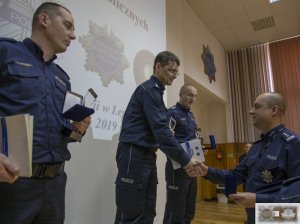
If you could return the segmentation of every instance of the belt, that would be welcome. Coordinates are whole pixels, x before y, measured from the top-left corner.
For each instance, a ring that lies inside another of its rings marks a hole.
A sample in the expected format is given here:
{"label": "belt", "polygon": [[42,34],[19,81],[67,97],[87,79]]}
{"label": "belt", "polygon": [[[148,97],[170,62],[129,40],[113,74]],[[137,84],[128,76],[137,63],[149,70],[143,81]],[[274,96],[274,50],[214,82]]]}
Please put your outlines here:
{"label": "belt", "polygon": [[45,177],[51,178],[56,176],[64,171],[64,168],[65,162],[60,162],[62,163],[48,164],[32,164],[32,177],[35,178],[47,178]]}

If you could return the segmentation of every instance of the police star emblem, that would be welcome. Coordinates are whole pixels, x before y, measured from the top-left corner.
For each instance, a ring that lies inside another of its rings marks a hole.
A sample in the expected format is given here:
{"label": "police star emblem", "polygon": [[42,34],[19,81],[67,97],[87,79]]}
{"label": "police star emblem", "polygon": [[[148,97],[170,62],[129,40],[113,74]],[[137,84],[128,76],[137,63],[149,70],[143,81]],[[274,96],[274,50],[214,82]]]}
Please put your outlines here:
{"label": "police star emblem", "polygon": [[203,46],[203,52],[201,56],[202,60],[204,64],[204,70],[205,74],[207,74],[209,78],[210,84],[212,81],[216,81],[215,75],[216,71],[216,68],[214,62],[214,57],[210,50],[209,46],[207,44],[207,48],[204,44]]}
{"label": "police star emblem", "polygon": [[124,83],[123,71],[130,66],[124,54],[124,45],[119,38],[116,37],[112,31],[108,32],[107,26],[103,27],[98,26],[95,22],[89,21],[89,34],[85,35],[79,37],[79,41],[82,45],[87,55],[85,66],[86,70],[98,73],[101,79],[103,86],[107,87],[110,82],[114,80],[122,84]]}
{"label": "police star emblem", "polygon": [[287,208],[289,207],[281,209],[284,211],[281,214],[282,219],[288,221],[292,220],[296,220],[297,214],[297,208]]}
{"label": "police star emblem", "polygon": [[262,178],[264,182],[269,183],[271,183],[273,181],[273,177],[271,172],[267,170],[264,170],[261,175]]}

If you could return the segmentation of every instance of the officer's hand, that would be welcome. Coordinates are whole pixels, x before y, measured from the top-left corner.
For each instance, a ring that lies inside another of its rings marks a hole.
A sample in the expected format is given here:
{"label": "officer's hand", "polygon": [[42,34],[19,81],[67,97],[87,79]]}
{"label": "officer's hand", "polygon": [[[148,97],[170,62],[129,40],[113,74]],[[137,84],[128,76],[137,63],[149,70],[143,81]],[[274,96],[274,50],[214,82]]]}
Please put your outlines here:
{"label": "officer's hand", "polygon": [[200,162],[197,166],[198,177],[199,176],[206,176],[206,175],[208,171],[208,165],[207,167],[204,163]]}
{"label": "officer's hand", "polygon": [[75,129],[75,131],[76,131],[81,134],[84,134],[90,125],[91,123],[91,117],[89,117],[91,116],[87,117],[81,121],[79,122],[74,121],[72,124]]}
{"label": "officer's hand", "polygon": [[191,158],[190,162],[185,166],[183,167],[185,171],[189,176],[194,177],[198,176],[200,175],[199,168],[200,164],[202,163],[194,158]]}
{"label": "officer's hand", "polygon": [[234,200],[235,202],[235,203],[243,205],[246,208],[254,208],[255,206],[256,198],[256,194],[251,192],[239,192],[241,193],[231,194],[230,193],[229,198]]}
{"label": "officer's hand", "polygon": [[15,163],[14,163],[8,158],[4,155],[0,153],[0,182],[6,182],[11,183],[15,182],[18,177],[19,173],[19,169]]}
{"label": "officer's hand", "polygon": [[187,174],[188,175],[191,177],[195,177],[196,175],[193,164],[194,163],[192,159],[191,159],[189,163],[183,167],[183,168]]}

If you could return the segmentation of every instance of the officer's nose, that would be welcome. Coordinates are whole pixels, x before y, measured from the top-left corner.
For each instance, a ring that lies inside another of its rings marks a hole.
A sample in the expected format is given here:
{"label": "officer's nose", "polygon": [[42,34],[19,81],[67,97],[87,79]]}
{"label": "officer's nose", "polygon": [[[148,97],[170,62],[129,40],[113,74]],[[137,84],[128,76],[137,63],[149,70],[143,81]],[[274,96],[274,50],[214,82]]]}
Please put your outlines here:
{"label": "officer's nose", "polygon": [[254,113],[253,108],[251,108],[249,112],[250,115],[253,115]]}
{"label": "officer's nose", "polygon": [[70,38],[73,40],[77,39],[76,38],[76,36],[73,30],[70,35]]}

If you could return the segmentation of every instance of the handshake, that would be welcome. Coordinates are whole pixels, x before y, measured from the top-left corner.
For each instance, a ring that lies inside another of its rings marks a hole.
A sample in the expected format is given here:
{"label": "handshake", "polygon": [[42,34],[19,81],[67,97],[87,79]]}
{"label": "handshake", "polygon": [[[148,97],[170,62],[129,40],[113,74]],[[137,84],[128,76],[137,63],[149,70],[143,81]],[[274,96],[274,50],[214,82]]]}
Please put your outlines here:
{"label": "handshake", "polygon": [[188,175],[191,177],[201,176],[205,176],[207,174],[208,168],[204,163],[199,161],[196,159],[192,157],[189,163],[183,167],[183,168],[187,174]]}

